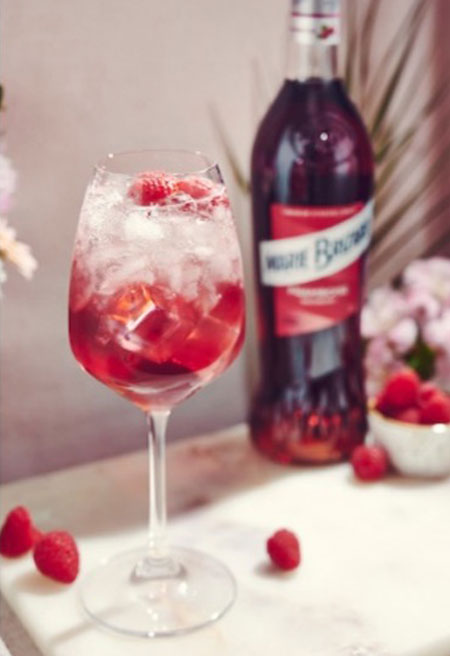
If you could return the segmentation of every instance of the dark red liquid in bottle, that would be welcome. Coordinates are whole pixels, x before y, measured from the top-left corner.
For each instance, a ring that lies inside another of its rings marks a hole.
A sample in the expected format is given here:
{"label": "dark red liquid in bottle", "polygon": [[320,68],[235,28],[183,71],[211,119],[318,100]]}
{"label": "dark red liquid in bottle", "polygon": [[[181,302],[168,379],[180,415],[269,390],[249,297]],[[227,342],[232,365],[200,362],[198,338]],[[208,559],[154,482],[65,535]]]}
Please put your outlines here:
{"label": "dark red liquid in bottle", "polygon": [[[306,284],[295,291],[306,305],[299,309],[298,325],[304,327],[287,335],[280,328],[280,306],[276,303],[274,287],[263,284],[260,243],[275,239],[274,205],[291,207],[293,230],[304,230],[302,219],[295,216],[292,208],[308,208],[309,221],[326,213],[327,208],[348,210],[364,208],[373,196],[373,164],[371,146],[359,114],[350,101],[340,79],[311,78],[303,80],[287,80],[264,119],[257,134],[252,157],[253,220],[259,316],[260,385],[252,406],[251,423],[252,439],[259,449],[272,458],[283,463],[307,462],[320,463],[337,461],[348,457],[354,447],[363,441],[366,431],[366,403],[363,381],[359,319],[366,254],[362,253],[353,267],[353,309],[347,310],[337,297],[332,300],[329,314],[337,316],[318,320],[316,330],[313,325],[322,310],[326,315],[327,309],[311,306],[311,315],[303,309],[309,303],[322,302],[317,294],[327,294],[327,289],[310,292]],[[318,220],[317,229],[324,229]]]}

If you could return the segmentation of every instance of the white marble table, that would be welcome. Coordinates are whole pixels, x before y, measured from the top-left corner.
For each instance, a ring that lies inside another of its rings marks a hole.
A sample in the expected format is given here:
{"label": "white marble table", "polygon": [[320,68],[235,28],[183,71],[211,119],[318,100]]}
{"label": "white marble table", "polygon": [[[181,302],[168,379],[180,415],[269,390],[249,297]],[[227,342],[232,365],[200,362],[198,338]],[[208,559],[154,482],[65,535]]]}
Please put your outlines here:
{"label": "white marble table", "polygon": [[[76,587],[61,587],[35,573],[30,555],[15,561],[1,560],[0,589],[17,621],[3,607],[2,636],[13,656],[78,656],[91,653],[100,656],[182,655],[189,656],[327,656],[450,656],[450,479],[425,483],[392,476],[380,483],[367,485],[356,483],[347,464],[322,469],[295,469],[279,467],[261,458],[248,443],[245,425],[224,432],[171,445],[168,458],[170,529],[172,541],[200,548],[223,559],[233,571],[239,583],[238,599],[231,611],[215,625],[183,637],[148,641],[116,637],[93,626],[79,607]],[[146,497],[146,457],[141,452],[3,486],[1,490],[1,518],[14,504],[27,504],[42,529],[68,528],[76,535],[81,550],[82,571],[86,571],[102,556],[143,543],[145,537]],[[302,539],[303,563],[294,574],[277,574],[268,567],[264,547],[267,536],[283,525],[294,529]],[[24,636],[24,629],[35,646]]]}

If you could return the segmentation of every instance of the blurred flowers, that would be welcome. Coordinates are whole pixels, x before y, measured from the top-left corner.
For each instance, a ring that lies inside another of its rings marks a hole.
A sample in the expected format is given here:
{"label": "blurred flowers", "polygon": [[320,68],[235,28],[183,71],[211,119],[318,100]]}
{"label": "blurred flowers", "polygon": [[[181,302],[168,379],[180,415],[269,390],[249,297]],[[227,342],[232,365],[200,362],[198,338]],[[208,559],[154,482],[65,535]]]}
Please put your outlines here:
{"label": "blurred flowers", "polygon": [[[8,224],[6,219],[0,216],[0,257],[2,261],[7,261],[15,265],[23,276],[28,279],[31,279],[37,266],[37,263],[31,252],[30,246],[16,239],[16,232]],[[3,270],[0,273],[0,282],[4,281],[6,276]]]}
{"label": "blurred flowers", "polygon": [[[37,266],[37,262],[32,254],[30,247],[16,238],[16,232],[13,228],[9,226],[6,215],[11,208],[13,197],[16,187],[17,175],[9,158],[4,154],[5,146],[3,138],[0,142],[0,285],[5,282],[6,278],[5,263],[8,262],[16,266],[21,274],[29,280],[32,276]],[[0,103],[3,96],[2,88],[0,86]]]}
{"label": "blurred flowers", "polygon": [[436,257],[431,259],[414,261],[407,267],[397,288],[386,286],[377,289],[372,292],[362,312],[362,333],[366,341],[365,363],[367,392],[370,397],[377,394],[383,386],[387,377],[395,370],[407,364],[415,369],[423,379],[434,379],[442,388],[450,390],[450,259]]}

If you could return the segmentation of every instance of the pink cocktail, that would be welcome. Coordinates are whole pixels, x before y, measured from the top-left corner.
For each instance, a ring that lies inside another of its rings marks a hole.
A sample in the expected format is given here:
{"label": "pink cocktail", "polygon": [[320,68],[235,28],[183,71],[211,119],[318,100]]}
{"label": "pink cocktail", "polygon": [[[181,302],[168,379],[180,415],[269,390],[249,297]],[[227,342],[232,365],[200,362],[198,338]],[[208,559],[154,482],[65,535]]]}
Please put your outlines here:
{"label": "pink cocktail", "polygon": [[[200,198],[193,198],[188,192],[191,184],[193,193],[198,195],[199,177],[172,177],[175,185],[184,188],[158,200],[136,199],[131,194],[135,182],[119,178],[106,185],[93,183],[87,194],[75,248],[69,304],[70,340],[74,355],[86,371],[145,410],[172,407],[222,372],[238,353],[242,341],[244,322],[244,299],[240,256],[231,213],[223,184],[204,181]],[[149,172],[146,179],[157,178],[164,174]]]}
{"label": "pink cocktail", "polygon": [[[236,357],[242,344],[244,331],[244,298],[241,257],[230,205],[218,168],[199,154],[176,151],[152,151],[111,156],[98,166],[84,198],[75,245],[69,299],[69,328],[72,351],[85,371],[144,410],[149,419],[150,527],[148,546],[134,554],[123,554],[95,571],[83,587],[83,602],[87,611],[99,622],[122,633],[151,636],[178,634],[217,619],[234,599],[234,583],[224,565],[205,555],[190,550],[168,549],[165,542],[164,433],[170,409],[222,373]],[[127,609],[111,618],[117,604]]]}

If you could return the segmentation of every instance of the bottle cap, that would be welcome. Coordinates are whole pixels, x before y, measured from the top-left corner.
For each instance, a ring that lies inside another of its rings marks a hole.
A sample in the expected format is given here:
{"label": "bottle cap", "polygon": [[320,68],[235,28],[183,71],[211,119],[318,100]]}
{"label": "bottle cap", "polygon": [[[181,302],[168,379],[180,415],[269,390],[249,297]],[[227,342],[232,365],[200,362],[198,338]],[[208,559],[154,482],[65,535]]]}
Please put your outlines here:
{"label": "bottle cap", "polygon": [[333,17],[340,14],[340,0],[293,0],[293,12],[302,15],[320,18]]}

